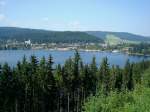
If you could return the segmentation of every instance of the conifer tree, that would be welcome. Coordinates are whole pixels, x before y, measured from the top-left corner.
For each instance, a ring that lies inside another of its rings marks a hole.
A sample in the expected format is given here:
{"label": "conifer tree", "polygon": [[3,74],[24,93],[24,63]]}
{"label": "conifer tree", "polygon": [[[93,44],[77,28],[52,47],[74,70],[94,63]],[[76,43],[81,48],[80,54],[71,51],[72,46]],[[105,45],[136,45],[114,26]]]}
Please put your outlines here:
{"label": "conifer tree", "polygon": [[123,82],[124,85],[124,88],[130,90],[132,90],[134,87],[133,72],[133,64],[130,64],[129,60],[127,60],[124,71],[124,73],[123,78],[124,76],[123,80],[124,84]]}
{"label": "conifer tree", "polygon": [[80,76],[79,72],[80,68],[79,70],[80,58],[80,56],[77,50],[76,50],[74,55],[73,66],[73,73],[74,77],[73,82],[73,95],[74,93],[73,97],[74,95],[73,99],[75,107],[76,107],[75,110],[76,111],[78,112],[79,110],[78,111],[79,105],[79,101],[80,97],[79,99],[80,87],[80,77],[78,76]]}
{"label": "conifer tree", "polygon": [[95,94],[96,90],[95,89],[98,84],[100,85],[100,91],[103,90],[104,97],[107,97],[111,91],[116,91],[120,93],[124,90],[132,91],[138,82],[138,85],[142,78],[141,74],[139,77],[137,73],[142,74],[142,72],[150,66],[150,61],[142,61],[144,62],[130,64],[128,59],[124,68],[120,68],[119,66],[115,66],[109,67],[108,60],[107,58],[104,58],[99,68],[97,68],[96,64],[96,60],[94,56],[90,64],[84,64],[78,52],[76,50],[74,57],[68,59],[63,65],[57,64],[54,70],[52,55],[49,56],[48,60],[47,62],[44,56],[39,62],[35,56],[31,56],[30,60],[28,62],[25,56],[24,56],[22,61],[17,63],[15,67],[11,68],[7,63],[0,67],[0,112],[82,112],[82,105],[91,94]]}
{"label": "conifer tree", "polygon": [[37,84],[38,88],[37,89],[38,103],[38,107],[37,107],[39,112],[45,112],[45,108],[44,95],[44,90],[43,92],[44,88],[44,82],[45,84],[44,80],[47,73],[46,62],[46,61],[45,57],[42,57],[42,59],[40,61],[37,72],[38,72],[37,76],[38,74],[37,78],[38,76],[37,82],[38,80]]}
{"label": "conifer tree", "polygon": [[91,92],[94,93],[96,92],[97,86],[97,81],[98,83],[97,76],[97,68],[95,55],[92,59],[92,63],[90,65],[90,72],[89,76],[91,81]]}
{"label": "conifer tree", "polygon": [[[66,110],[74,110],[76,106],[75,103],[75,93],[76,91],[75,86],[76,82],[75,81],[76,77],[74,73],[75,69],[74,71],[75,66],[74,68],[75,63],[74,65],[74,59],[76,58],[71,58],[71,57],[67,60],[66,60],[63,70],[63,76],[62,74],[63,78],[63,81],[65,85],[65,90],[67,94],[65,94],[66,98],[64,98],[68,101],[66,102],[65,100],[64,104],[68,105],[69,109]],[[64,106],[65,108],[65,105]]]}
{"label": "conifer tree", "polygon": [[106,93],[106,96],[108,92],[109,93],[111,87],[110,84],[110,70],[107,57],[103,59],[100,67],[100,72],[101,78],[100,76],[101,79],[100,80],[102,85],[102,89],[105,95]]}
{"label": "conifer tree", "polygon": [[79,66],[80,62],[79,64],[80,60],[80,56],[78,52],[77,50],[74,55],[74,59],[73,64],[74,62],[73,69],[74,81],[73,79],[74,82],[73,83],[74,85],[73,86],[74,90],[78,88],[79,88]]}
{"label": "conifer tree", "polygon": [[2,71],[1,63],[0,66],[0,75]]}
{"label": "conifer tree", "polygon": [[48,59],[47,66],[47,73],[44,80],[45,84],[44,83],[45,87],[44,85],[45,96],[44,101],[45,99],[45,108],[46,112],[52,111],[52,112],[56,109],[56,105],[54,104],[58,104],[56,102],[56,97],[55,95],[57,91],[55,77],[54,79],[53,69],[54,71],[53,67],[53,63],[54,63],[51,54]]}
{"label": "conifer tree", "polygon": [[5,112],[9,111],[12,112],[14,111],[14,101],[13,92],[14,92],[12,84],[13,79],[12,74],[11,68],[9,67],[7,63],[5,63],[2,68],[1,76],[0,77],[1,83],[0,87],[1,85],[1,96],[3,103],[2,101],[1,107],[2,111]]}
{"label": "conifer tree", "polygon": [[37,106],[38,101],[37,103],[38,97],[37,99],[38,92],[37,94],[38,88],[38,78],[37,71],[38,65],[38,61],[36,57],[37,56],[32,55],[34,56],[31,56],[31,60],[30,64],[31,68],[29,69],[31,69],[30,74],[30,91],[31,93],[30,98],[31,102],[30,100],[31,106],[30,105],[31,109],[31,112],[37,111],[38,107],[37,109],[38,105]]}
{"label": "conifer tree", "polygon": [[63,75],[62,71],[63,71],[61,66],[59,63],[56,67],[55,74],[56,85],[58,90],[56,95],[57,97],[57,111],[60,112],[62,108],[61,109],[62,99],[62,95],[63,89],[65,86],[63,79]]}
{"label": "conifer tree", "polygon": [[129,74],[129,78],[127,86],[128,86],[128,90],[133,90],[134,89],[134,85],[133,74],[133,64],[131,64],[130,67]]}
{"label": "conifer tree", "polygon": [[110,89],[113,90],[115,89],[115,85],[117,74],[118,76],[117,71],[115,65],[112,65],[112,67],[110,71],[110,87],[111,85]]}
{"label": "conifer tree", "polygon": [[121,91],[123,83],[123,76],[121,75],[123,75],[122,71],[119,67],[118,65],[116,68],[116,74],[115,87],[118,91]]}
{"label": "conifer tree", "polygon": [[134,64],[133,69],[133,75],[135,83],[141,84],[142,76],[141,69],[139,65],[140,64]]}

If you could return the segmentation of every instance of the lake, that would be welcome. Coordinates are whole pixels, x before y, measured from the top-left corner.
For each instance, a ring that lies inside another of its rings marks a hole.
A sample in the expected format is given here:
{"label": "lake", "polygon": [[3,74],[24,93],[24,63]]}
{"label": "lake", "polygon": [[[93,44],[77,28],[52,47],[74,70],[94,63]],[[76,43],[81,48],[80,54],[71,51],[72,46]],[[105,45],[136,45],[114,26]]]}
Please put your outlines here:
{"label": "lake", "polygon": [[[6,61],[10,66],[14,66],[16,65],[18,61],[22,60],[22,59],[24,55],[28,58],[26,59],[30,59],[30,56],[33,55],[37,56],[38,60],[39,59],[44,56],[47,58],[51,54],[54,60],[55,64],[62,64],[66,61],[65,60],[74,55],[74,51],[60,51],[42,50],[1,50],[0,53],[0,64],[4,64]],[[100,64],[101,60],[105,57],[107,57],[109,61],[110,65],[120,65],[118,66],[123,67],[125,64],[127,59],[128,59],[132,62],[138,62],[140,61],[149,59],[149,57],[143,56],[127,55],[129,54],[120,53],[102,52],[87,52],[81,51],[80,54],[85,64],[86,63],[90,63],[92,61],[92,57],[95,56],[97,64]]]}

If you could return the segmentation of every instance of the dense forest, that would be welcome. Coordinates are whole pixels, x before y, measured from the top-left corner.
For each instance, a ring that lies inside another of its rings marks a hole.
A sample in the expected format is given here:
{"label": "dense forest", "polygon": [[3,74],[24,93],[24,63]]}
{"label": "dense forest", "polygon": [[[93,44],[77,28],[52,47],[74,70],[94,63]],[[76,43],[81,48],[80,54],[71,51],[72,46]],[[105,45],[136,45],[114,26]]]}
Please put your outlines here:
{"label": "dense forest", "polygon": [[[54,65],[53,59],[51,54],[47,60],[44,56],[42,59],[38,60],[36,56],[31,56],[30,60],[27,60],[25,56],[23,58],[14,68],[10,67],[7,63],[0,66],[0,112],[82,112],[120,112],[124,109],[131,108],[129,112],[144,112],[146,110],[139,110],[140,104],[134,106],[137,106],[136,110],[132,111],[132,106],[127,102],[132,102],[133,105],[137,103],[134,97],[138,98],[138,92],[140,95],[142,90],[143,90],[142,94],[147,102],[146,101],[145,105],[143,99],[139,99],[142,104],[143,101],[143,109],[147,109],[148,104],[150,96],[148,87],[150,87],[150,77],[147,75],[143,75],[145,70],[147,70],[150,66],[150,61],[143,61],[139,63],[130,63],[128,59],[123,69],[118,66],[110,66],[107,57],[103,59],[100,65],[97,65],[95,57],[93,57],[91,64],[84,64],[81,58],[79,53],[76,51],[73,58],[70,57],[63,65]],[[143,88],[142,85],[146,85]],[[141,91],[138,90],[140,87]],[[144,92],[146,92],[144,97]],[[129,105],[124,105],[127,103]]]}
{"label": "dense forest", "polygon": [[[134,85],[134,89],[132,90],[124,90],[124,89],[120,91],[116,90],[109,92],[109,95],[104,95],[102,91],[100,90],[98,91],[96,95],[92,96],[89,97],[83,107],[84,112],[150,112],[150,76],[150,68],[142,72],[140,71],[143,71],[139,68],[135,68],[135,70],[133,71],[135,78],[134,76],[133,79],[135,84]],[[140,78],[140,82],[137,82],[135,77],[138,77]],[[140,64],[144,63],[142,62],[138,64],[136,65],[143,67]],[[136,75],[139,74],[141,73],[140,77],[138,76]],[[136,69],[140,69],[139,72],[137,72],[138,70]]]}
{"label": "dense forest", "polygon": [[129,45],[131,48],[129,50],[130,53],[137,53],[146,55],[150,54],[150,44],[146,43],[141,43],[139,44],[133,44]]}
{"label": "dense forest", "polygon": [[96,42],[103,43],[103,40],[99,38],[88,34],[84,32],[77,31],[71,32],[73,31],[51,31],[36,29],[17,28],[13,27],[0,27],[0,41],[5,42],[9,40],[17,41],[22,42],[29,39],[34,43],[76,43],[80,42],[81,43],[89,43],[91,42],[98,43]]}
{"label": "dense forest", "polygon": [[5,42],[9,40],[17,41],[22,42],[29,39],[34,43],[70,43],[90,43],[90,42],[97,43],[102,43],[106,40],[108,35],[113,35],[113,36],[118,38],[122,40],[137,42],[150,42],[150,38],[145,36],[138,35],[130,33],[122,32],[118,32],[100,31],[51,31],[39,29],[20,28],[18,27],[0,27],[0,42]]}

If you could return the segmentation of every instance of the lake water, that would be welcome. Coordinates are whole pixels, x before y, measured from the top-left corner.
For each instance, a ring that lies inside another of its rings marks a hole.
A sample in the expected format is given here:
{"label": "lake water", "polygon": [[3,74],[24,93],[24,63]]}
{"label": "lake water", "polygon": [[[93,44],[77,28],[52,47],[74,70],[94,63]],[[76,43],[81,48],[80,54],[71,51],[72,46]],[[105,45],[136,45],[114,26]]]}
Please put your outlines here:
{"label": "lake water", "polygon": [[[26,59],[30,59],[30,56],[33,55],[37,56],[38,60],[39,59],[44,56],[47,58],[50,54],[51,54],[54,60],[55,64],[59,64],[57,63],[63,64],[65,60],[74,55],[74,51],[59,51],[41,50],[1,50],[0,53],[0,64],[4,64],[6,61],[10,66],[14,66],[16,65],[18,61],[22,60],[22,59],[24,55],[28,58]],[[128,59],[132,62],[138,62],[144,60],[142,59],[146,60],[150,58],[149,57],[143,56],[128,55],[123,53],[119,53],[101,52],[85,52],[81,51],[80,54],[85,64],[86,63],[90,63],[92,59],[93,55],[94,57],[95,55],[97,64],[101,64],[100,63],[102,59],[102,58],[107,57],[109,61],[110,65],[120,65],[118,66],[122,67],[124,66],[127,59]]]}

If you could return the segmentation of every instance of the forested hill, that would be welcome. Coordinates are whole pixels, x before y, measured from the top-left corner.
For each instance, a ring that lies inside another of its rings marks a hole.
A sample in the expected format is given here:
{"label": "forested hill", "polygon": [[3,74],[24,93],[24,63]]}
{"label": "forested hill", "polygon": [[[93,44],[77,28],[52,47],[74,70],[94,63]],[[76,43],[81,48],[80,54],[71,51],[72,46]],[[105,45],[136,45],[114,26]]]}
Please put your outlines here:
{"label": "forested hill", "polygon": [[21,42],[29,39],[33,42],[44,43],[48,43],[52,42],[57,43],[61,42],[62,43],[73,43],[82,42],[86,43],[89,42],[100,43],[107,42],[120,43],[125,42],[129,43],[134,42],[150,42],[150,38],[144,36],[138,35],[133,34],[124,32],[113,32],[95,31],[85,31],[87,32],[79,31],[52,31],[37,29],[20,28],[16,27],[0,27],[0,41],[14,40],[21,41]]}
{"label": "forested hill", "polygon": [[88,31],[85,33],[87,33],[94,36],[99,37],[99,38],[104,40],[108,37],[110,36],[108,35],[113,35],[113,37],[116,37],[122,39],[122,40],[135,41],[145,42],[150,41],[150,37],[143,36],[130,33],[124,32],[115,32],[101,31]]}
{"label": "forested hill", "polygon": [[0,27],[0,40],[3,41],[11,40],[24,41],[30,39],[31,39],[32,42],[45,43],[50,42],[54,42],[58,43],[60,42],[64,43],[68,43],[85,42],[98,42],[102,43],[103,41],[103,40],[95,36],[90,35],[84,32],[78,32],[80,31],[75,32],[67,31],[51,31],[36,29],[19,28],[13,27]]}

